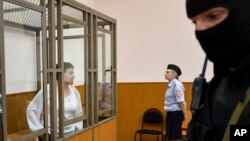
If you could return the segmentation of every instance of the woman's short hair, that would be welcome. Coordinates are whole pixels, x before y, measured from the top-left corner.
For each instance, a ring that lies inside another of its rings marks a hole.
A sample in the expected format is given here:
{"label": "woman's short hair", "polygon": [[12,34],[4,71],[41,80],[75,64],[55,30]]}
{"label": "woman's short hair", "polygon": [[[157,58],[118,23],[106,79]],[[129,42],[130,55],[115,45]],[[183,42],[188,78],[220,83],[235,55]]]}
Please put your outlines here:
{"label": "woman's short hair", "polygon": [[171,70],[174,75],[175,78],[178,79],[178,75],[176,71],[172,70]]}
{"label": "woman's short hair", "polygon": [[[64,73],[67,69],[71,68],[74,69],[73,63],[72,65],[70,62],[64,62]],[[57,73],[56,76],[56,80],[58,80],[59,76],[58,77],[59,73]],[[57,63],[56,67],[59,68],[58,64]]]}
{"label": "woman's short hair", "polygon": [[70,68],[74,69],[73,63],[72,65],[70,62],[64,62],[64,72],[68,69]]}

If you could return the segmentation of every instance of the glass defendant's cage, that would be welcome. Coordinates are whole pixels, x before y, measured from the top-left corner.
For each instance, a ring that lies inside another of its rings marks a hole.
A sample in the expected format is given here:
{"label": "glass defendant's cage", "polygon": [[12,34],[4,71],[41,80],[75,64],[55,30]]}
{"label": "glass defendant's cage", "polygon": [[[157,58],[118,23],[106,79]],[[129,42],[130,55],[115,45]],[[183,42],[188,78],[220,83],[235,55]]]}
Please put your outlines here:
{"label": "glass defendant's cage", "polygon": [[[115,118],[116,112],[116,20],[81,4],[75,1],[71,0],[0,0],[0,86],[0,140],[4,141],[11,140],[31,140],[39,136],[46,141],[50,135],[50,140],[63,140],[68,138],[95,126],[97,124],[101,124],[105,121]],[[64,87],[63,82],[64,62],[71,62],[74,66],[75,76],[74,85],[80,94],[83,112],[82,116],[76,117],[69,120],[64,120],[64,100],[63,91]],[[43,122],[43,126],[35,130],[30,130],[27,121],[26,109],[30,102],[39,92],[42,93],[42,113],[39,119]],[[74,124],[79,122],[83,122],[83,129],[69,134],[64,133],[64,128],[69,125]]]}

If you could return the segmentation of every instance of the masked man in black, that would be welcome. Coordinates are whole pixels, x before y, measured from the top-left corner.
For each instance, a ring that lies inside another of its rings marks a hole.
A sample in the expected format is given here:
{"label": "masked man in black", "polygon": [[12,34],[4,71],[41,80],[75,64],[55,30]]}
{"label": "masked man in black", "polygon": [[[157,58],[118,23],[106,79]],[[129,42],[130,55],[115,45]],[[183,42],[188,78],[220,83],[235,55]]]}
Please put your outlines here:
{"label": "masked man in black", "polygon": [[195,26],[195,33],[196,37],[209,60],[213,62],[214,66],[214,76],[208,85],[205,95],[205,99],[198,110],[194,114],[188,128],[188,141],[229,141],[229,125],[239,124],[244,125],[250,124],[250,76],[250,0],[186,0],[186,5],[187,15],[193,22]]}

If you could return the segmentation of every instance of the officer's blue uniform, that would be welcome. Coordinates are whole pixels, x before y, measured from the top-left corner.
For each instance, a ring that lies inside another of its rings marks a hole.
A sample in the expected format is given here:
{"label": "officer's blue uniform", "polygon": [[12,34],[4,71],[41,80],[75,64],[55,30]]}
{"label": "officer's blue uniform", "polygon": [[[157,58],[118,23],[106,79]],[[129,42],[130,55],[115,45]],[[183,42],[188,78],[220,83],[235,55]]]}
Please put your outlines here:
{"label": "officer's blue uniform", "polygon": [[182,84],[183,83],[180,83],[177,79],[173,79],[168,85],[168,89],[165,94],[165,97],[164,110],[168,112],[173,111],[181,111],[180,105],[179,104],[180,102],[184,102],[185,101],[184,94],[184,88]]}
{"label": "officer's blue uniform", "polygon": [[168,89],[165,94],[164,110],[167,112],[166,123],[166,137],[167,135],[168,139],[175,140],[181,140],[181,131],[182,123],[184,119],[184,116],[182,111],[180,107],[180,102],[185,102],[184,93],[184,88],[181,82],[174,78],[169,84],[168,87]]}

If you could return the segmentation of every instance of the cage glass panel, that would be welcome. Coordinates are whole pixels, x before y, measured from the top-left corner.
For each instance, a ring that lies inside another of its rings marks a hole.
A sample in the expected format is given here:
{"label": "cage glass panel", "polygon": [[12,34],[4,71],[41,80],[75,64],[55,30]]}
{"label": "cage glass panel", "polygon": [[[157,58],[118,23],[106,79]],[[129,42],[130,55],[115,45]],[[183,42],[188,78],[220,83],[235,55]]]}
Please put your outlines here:
{"label": "cage glass panel", "polygon": [[[67,70],[65,70],[64,75],[64,81],[67,81],[68,77],[66,76],[73,77],[74,82],[70,85],[68,86],[64,85],[64,86],[72,88],[73,92],[71,95],[67,94],[64,98],[64,108],[65,112],[73,112],[75,113],[71,115],[69,114],[65,114],[65,121],[69,120],[83,116],[87,116],[86,107],[86,82],[85,69],[86,71],[85,64],[85,53],[85,28],[83,25],[76,24],[67,20],[63,20],[63,36],[64,62],[70,62],[74,67],[72,76],[67,75]],[[86,119],[84,122],[82,121],[74,123],[76,130],[80,130],[84,127],[86,127]],[[69,128],[73,128],[71,123],[71,125],[64,127],[65,129]],[[72,106],[69,104],[73,101],[75,101]],[[72,96],[75,95],[75,97]]]}
{"label": "cage glass panel", "polygon": [[7,98],[6,102],[7,112],[7,125],[8,139],[11,139],[23,136],[33,131],[36,131],[44,128],[44,119],[43,96],[43,91],[41,90],[42,84],[42,66],[41,68],[42,60],[42,47],[43,45],[41,28],[42,30],[42,14],[39,12],[17,5],[7,2],[3,2],[4,12],[4,36],[5,60],[6,90]]}
{"label": "cage glass panel", "polygon": [[113,88],[113,83],[111,77],[112,66],[111,63],[111,34],[100,31],[98,31],[97,39],[97,43],[98,63],[98,91],[97,95],[98,111],[98,121],[101,121],[108,118],[112,116],[113,102],[112,98]]}

